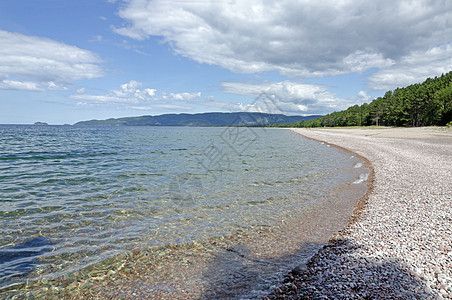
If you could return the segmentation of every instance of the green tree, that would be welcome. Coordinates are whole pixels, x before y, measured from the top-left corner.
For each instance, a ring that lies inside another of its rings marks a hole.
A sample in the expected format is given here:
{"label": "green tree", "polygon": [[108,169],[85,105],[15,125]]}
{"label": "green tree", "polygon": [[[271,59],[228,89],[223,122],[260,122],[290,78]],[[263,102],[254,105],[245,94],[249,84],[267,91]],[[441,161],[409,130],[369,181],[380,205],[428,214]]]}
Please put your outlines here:
{"label": "green tree", "polygon": [[445,125],[452,121],[452,84],[449,85],[449,86],[440,90],[436,92],[434,96],[435,102],[437,104],[439,113],[438,112],[437,118],[437,122],[441,125]]}

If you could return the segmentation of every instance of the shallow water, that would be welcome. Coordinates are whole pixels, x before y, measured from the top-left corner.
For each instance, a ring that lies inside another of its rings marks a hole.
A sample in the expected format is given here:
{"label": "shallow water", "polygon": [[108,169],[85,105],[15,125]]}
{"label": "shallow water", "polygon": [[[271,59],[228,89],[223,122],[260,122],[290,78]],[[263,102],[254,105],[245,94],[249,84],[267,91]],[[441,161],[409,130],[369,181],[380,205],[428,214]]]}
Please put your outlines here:
{"label": "shallow water", "polygon": [[[280,228],[283,220],[298,220],[300,216],[308,216],[315,207],[325,207],[347,187],[361,184],[365,173],[360,160],[341,150],[303,138],[288,130],[249,128],[118,127],[25,126],[0,126],[0,288],[29,280],[60,278],[120,254],[168,245],[176,245],[228,236],[242,232],[251,240],[255,239],[256,228]],[[286,231],[293,231],[292,225]]]}

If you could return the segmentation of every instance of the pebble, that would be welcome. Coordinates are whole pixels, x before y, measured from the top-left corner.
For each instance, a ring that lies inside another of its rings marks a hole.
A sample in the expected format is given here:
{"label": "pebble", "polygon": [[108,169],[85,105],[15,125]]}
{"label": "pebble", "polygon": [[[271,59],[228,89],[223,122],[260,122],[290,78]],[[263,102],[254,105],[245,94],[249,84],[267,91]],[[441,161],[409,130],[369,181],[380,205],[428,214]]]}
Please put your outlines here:
{"label": "pebble", "polygon": [[415,299],[452,299],[452,252],[450,251],[452,243],[452,184],[452,138],[450,142],[408,139],[391,139],[359,136],[322,130],[302,130],[303,135],[347,148],[371,161],[375,172],[374,188],[369,195],[366,205],[360,216],[360,220],[350,226],[341,237],[321,249],[307,264],[307,268],[300,274],[292,274],[286,279],[294,285],[282,285],[274,289],[270,295],[271,299],[319,299],[326,298],[337,299],[339,294],[348,299],[374,298],[381,294],[388,298]]}

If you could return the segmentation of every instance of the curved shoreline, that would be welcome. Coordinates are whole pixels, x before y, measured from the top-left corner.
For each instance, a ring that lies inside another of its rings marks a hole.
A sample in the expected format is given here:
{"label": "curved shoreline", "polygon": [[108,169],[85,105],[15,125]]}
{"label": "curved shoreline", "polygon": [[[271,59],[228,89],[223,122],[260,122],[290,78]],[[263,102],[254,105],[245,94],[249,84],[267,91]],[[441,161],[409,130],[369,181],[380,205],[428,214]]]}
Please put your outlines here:
{"label": "curved shoreline", "polygon": [[296,133],[306,138],[316,141],[338,148],[346,152],[351,153],[363,161],[364,161],[363,167],[369,169],[369,174],[366,180],[366,184],[367,188],[366,193],[360,197],[354,206],[355,207],[349,221],[348,226],[334,235],[330,238],[330,242],[339,239],[344,234],[345,234],[352,224],[359,221],[359,220],[368,200],[369,195],[373,190],[375,177],[375,173],[374,168],[370,160],[363,156],[349,149],[333,143],[330,143],[327,141],[311,137],[295,129],[291,129]]}
{"label": "curved shoreline", "polygon": [[331,243],[323,248],[309,261],[305,270],[295,270],[288,274],[281,286],[275,288],[270,298],[279,299],[319,298],[317,297],[358,299],[367,298],[429,299],[452,298],[452,197],[452,131],[435,128],[397,128],[369,129],[352,129],[297,129],[293,130],[304,136],[347,149],[367,158],[374,167],[374,184],[368,196],[368,203],[358,211],[359,221],[351,223],[347,229],[333,238]]}

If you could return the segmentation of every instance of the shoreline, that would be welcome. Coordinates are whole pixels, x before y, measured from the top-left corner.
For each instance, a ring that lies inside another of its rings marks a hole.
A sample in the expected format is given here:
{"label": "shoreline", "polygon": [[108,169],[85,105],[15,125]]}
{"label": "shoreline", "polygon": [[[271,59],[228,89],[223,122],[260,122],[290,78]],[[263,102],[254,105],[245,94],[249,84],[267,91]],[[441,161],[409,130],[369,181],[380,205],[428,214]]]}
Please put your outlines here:
{"label": "shoreline", "polygon": [[347,227],[335,234],[330,238],[329,242],[333,242],[335,240],[340,239],[340,236],[344,234],[353,223],[358,222],[365,207],[367,203],[369,195],[373,190],[374,186],[375,174],[374,168],[370,160],[363,156],[347,148],[319,139],[310,137],[295,129],[290,129],[300,135],[306,138],[332,146],[352,154],[360,159],[364,162],[363,167],[369,170],[368,176],[366,180],[366,193],[359,198],[354,206],[353,214],[350,217]]}
{"label": "shoreline", "polygon": [[452,180],[452,130],[444,128],[343,128],[339,129],[291,129],[303,136],[351,151],[369,160],[373,167],[373,177],[368,179],[368,194],[359,201],[348,227],[331,238],[330,243],[324,247],[309,260],[306,268],[295,270],[288,274],[280,286],[275,288],[269,297],[273,299],[285,299],[314,298],[318,297],[362,299],[368,297],[379,297],[409,299],[452,299],[452,213],[452,189],[449,184]]}

